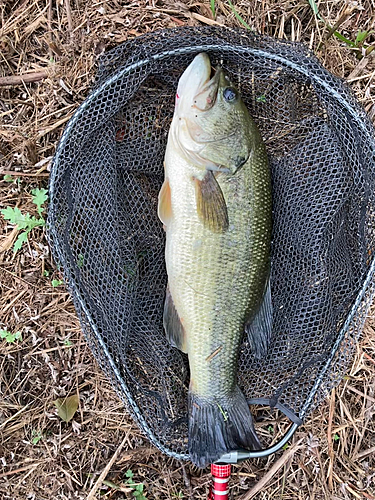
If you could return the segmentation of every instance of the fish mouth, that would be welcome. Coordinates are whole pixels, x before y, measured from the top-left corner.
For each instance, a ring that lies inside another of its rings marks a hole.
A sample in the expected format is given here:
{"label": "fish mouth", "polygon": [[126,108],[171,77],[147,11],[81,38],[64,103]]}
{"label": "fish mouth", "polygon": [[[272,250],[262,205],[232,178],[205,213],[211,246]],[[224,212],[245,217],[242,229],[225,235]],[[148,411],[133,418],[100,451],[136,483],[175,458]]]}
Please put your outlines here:
{"label": "fish mouth", "polygon": [[210,71],[207,77],[206,81],[204,81],[201,89],[197,93],[194,97],[192,108],[196,109],[200,111],[206,111],[212,108],[216,101],[218,93],[219,85],[221,78],[222,73],[223,69],[219,66],[215,68],[211,66]]}

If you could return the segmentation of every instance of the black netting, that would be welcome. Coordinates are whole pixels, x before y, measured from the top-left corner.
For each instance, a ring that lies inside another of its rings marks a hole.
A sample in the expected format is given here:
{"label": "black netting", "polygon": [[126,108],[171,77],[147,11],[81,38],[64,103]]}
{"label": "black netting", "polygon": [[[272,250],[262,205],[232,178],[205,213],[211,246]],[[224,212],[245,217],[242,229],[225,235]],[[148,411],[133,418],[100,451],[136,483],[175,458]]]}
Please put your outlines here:
{"label": "black netting", "polygon": [[186,357],[166,342],[162,324],[162,314],[166,283],[163,228],[157,217],[157,196],[163,180],[163,160],[178,79],[197,53],[207,51],[213,64],[220,63],[238,88],[266,143],[272,168],[274,218],[272,264],[272,291],[274,310],[273,342],[267,358],[261,361],[253,359],[247,340],[243,342],[239,365],[239,383],[250,402],[268,404],[281,409],[298,422],[315,406],[340,379],[346,370],[362,327],[372,292],[372,258],[374,250],[375,211],[375,164],[373,127],[345,84],[322,67],[315,57],[299,45],[268,39],[240,31],[208,28],[180,28],[140,37],[104,54],[93,91],[75,114],[64,132],[54,159],[50,186],[49,237],[55,258],[62,266],[88,342],[99,362],[137,421],[153,442],[165,452],[185,459],[187,450],[187,395],[189,371]]}

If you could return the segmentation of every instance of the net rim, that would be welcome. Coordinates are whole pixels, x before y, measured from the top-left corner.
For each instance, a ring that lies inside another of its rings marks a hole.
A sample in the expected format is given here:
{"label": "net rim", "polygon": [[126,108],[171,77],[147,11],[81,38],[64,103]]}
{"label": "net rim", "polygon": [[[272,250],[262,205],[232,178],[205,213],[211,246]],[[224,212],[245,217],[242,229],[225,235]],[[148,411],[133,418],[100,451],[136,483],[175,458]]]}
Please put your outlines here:
{"label": "net rim", "polygon": [[[281,55],[261,49],[241,45],[224,43],[226,44],[200,44],[163,51],[128,65],[123,66],[92,91],[70,119],[61,137],[52,162],[49,189],[50,199],[49,214],[55,214],[55,182],[59,161],[68,140],[74,132],[76,125],[83,114],[107,88],[131,72],[157,61],[183,54],[191,54],[203,51],[213,51],[217,50],[241,54],[253,54],[259,57],[275,61],[298,72],[322,87],[341,105],[349,112],[354,122],[374,145],[375,150],[375,142],[358,111],[348,100],[346,95],[342,95],[326,81],[308,68],[292,61]],[[66,274],[68,285],[80,304],[88,322],[101,346],[131,409],[143,430],[154,445],[164,453],[180,460],[189,460],[188,454],[174,452],[160,442],[144,418],[137,404],[132,396],[117,367],[74,281],[71,277],[71,267],[61,251],[60,242],[55,229],[55,216],[50,216],[47,228],[47,235]],[[301,422],[313,402],[315,396],[354,317],[373,281],[375,270],[375,257],[373,257],[363,284],[330,352],[329,356],[300,412]],[[285,442],[286,437],[290,438],[300,424],[294,422],[281,440],[269,449],[249,452],[245,458],[255,458],[267,456],[281,449]],[[319,69],[336,81],[346,90],[341,79],[331,74],[316,60],[315,64],[319,64]],[[375,294],[373,290],[368,299],[368,305]],[[151,35],[158,34],[154,33],[138,37],[146,39]]]}

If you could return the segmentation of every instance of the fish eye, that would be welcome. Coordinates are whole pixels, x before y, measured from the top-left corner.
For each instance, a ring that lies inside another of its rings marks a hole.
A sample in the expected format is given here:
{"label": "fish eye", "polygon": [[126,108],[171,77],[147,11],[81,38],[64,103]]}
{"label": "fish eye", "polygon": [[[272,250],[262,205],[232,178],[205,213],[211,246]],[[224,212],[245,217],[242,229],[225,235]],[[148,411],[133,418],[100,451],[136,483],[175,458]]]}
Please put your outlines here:
{"label": "fish eye", "polygon": [[223,94],[224,99],[228,102],[232,102],[236,100],[237,98],[237,92],[234,88],[230,87],[228,87],[224,89]]}

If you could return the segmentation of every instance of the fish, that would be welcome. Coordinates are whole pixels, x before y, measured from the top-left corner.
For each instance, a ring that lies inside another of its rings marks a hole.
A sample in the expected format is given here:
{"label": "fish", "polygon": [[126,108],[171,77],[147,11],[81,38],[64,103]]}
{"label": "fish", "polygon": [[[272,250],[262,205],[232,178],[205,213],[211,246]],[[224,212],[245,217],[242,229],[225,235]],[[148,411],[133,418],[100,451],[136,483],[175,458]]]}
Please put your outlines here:
{"label": "fish", "polygon": [[272,199],[270,170],[265,146],[260,133],[237,90],[221,67],[212,68],[208,54],[199,52],[183,73],[178,82],[173,119],[169,129],[164,161],[164,180],[158,196],[158,215],[166,232],[165,259],[168,280],[163,315],[164,331],[169,342],[188,355],[190,378],[188,397],[188,446],[191,462],[202,468],[219,459],[223,454],[240,449],[256,450],[261,448],[247,401],[237,382],[237,369],[240,346],[245,333],[255,356],[261,359],[267,352],[272,330],[272,304],[270,286],[270,262],[272,219]]}

